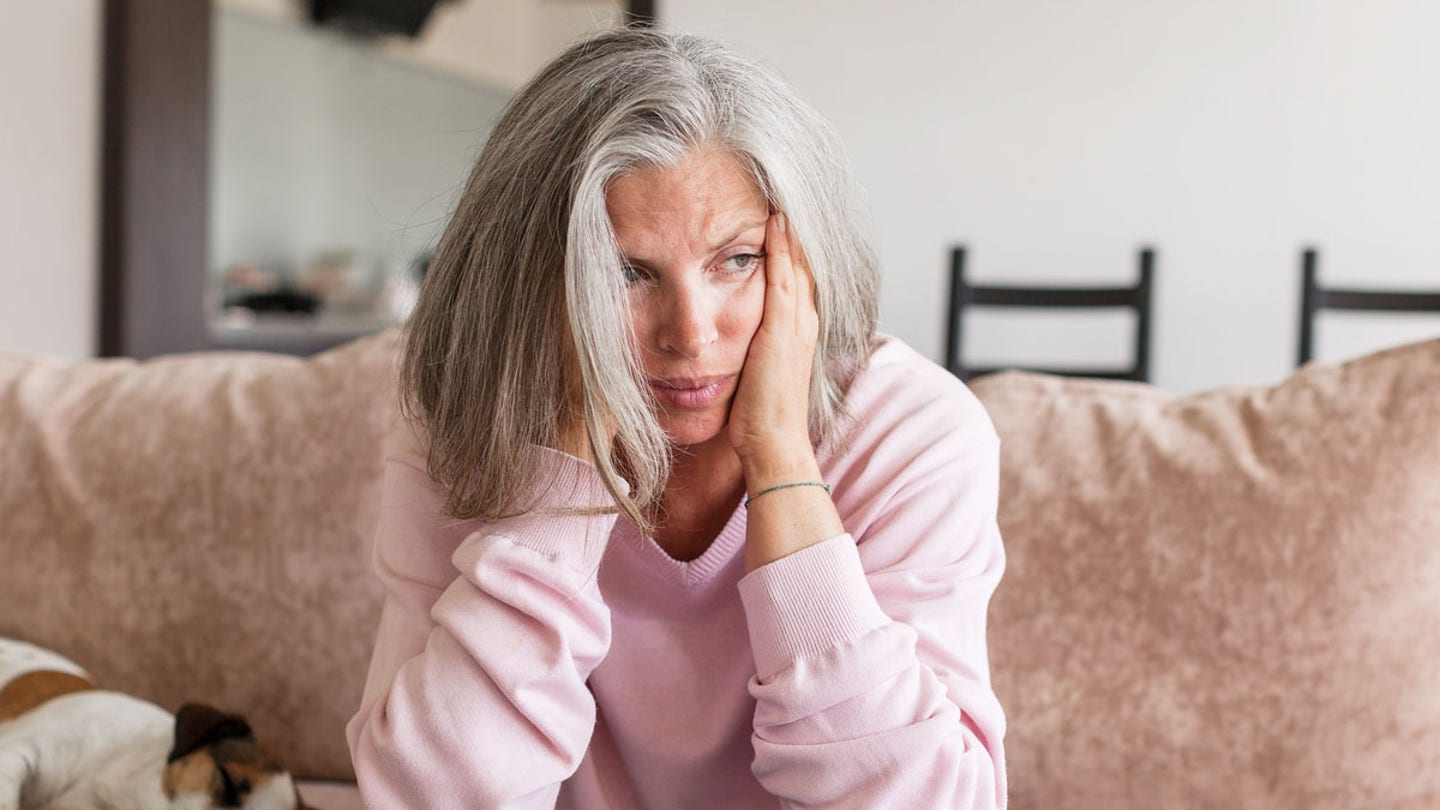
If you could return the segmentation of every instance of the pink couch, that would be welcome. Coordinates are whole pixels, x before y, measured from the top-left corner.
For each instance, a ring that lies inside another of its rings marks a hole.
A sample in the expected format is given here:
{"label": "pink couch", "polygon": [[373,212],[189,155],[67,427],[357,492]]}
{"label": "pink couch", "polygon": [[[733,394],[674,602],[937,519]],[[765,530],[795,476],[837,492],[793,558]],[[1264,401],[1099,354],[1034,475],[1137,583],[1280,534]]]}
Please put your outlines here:
{"label": "pink couch", "polygon": [[[1001,520],[1011,564],[993,605],[990,631],[995,685],[1008,710],[1012,806],[1017,810],[1207,808],[1419,810],[1440,807],[1440,343],[1437,339],[1335,366],[1311,366],[1276,388],[1232,388],[1179,399],[1142,385],[1003,374],[975,383],[1004,440]],[[367,563],[379,484],[381,435],[393,416],[393,335],[383,335],[306,360],[250,353],[71,363],[0,351],[0,633],[48,645],[86,665],[103,682],[171,707],[201,699],[245,713],[300,777],[307,800],[331,810],[359,806],[342,731],[361,694],[380,597]]]}

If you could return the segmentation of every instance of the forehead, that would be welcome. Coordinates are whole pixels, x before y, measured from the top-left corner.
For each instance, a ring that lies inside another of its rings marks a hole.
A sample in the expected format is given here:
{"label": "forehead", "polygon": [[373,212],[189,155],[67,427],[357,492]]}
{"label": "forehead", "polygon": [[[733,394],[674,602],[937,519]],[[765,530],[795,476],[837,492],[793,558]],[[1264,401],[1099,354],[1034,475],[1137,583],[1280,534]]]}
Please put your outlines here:
{"label": "forehead", "polygon": [[727,236],[726,230],[757,218],[762,223],[769,206],[752,174],[736,156],[720,150],[697,150],[672,166],[642,168],[617,178],[606,191],[606,205],[617,239],[627,252],[633,247],[657,247],[653,243],[676,243],[681,237],[686,243]]}

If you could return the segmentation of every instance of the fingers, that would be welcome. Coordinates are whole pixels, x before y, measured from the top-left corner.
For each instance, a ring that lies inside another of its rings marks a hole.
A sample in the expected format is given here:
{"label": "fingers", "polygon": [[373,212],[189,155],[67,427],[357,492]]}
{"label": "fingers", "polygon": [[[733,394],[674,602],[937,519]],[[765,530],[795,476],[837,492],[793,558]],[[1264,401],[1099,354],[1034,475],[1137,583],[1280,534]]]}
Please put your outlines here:
{"label": "fingers", "polygon": [[793,316],[800,316],[814,309],[814,278],[800,246],[791,242],[792,234],[786,215],[777,211],[771,215],[767,224],[766,259],[767,297]]}
{"label": "fingers", "polygon": [[771,287],[787,288],[792,282],[794,275],[789,239],[788,223],[783,213],[775,212],[768,219],[765,251],[766,255],[766,273],[767,281]]}

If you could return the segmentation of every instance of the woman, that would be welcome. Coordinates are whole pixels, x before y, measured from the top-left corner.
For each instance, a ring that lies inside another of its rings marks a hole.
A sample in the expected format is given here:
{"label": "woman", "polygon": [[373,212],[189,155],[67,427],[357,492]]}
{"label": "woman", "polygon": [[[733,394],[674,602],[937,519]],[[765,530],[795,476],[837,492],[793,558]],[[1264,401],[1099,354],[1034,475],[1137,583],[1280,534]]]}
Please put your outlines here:
{"label": "woman", "polygon": [[370,807],[776,808],[803,807],[1003,808],[1003,715],[989,684],[984,612],[1004,564],[995,521],[999,442],[982,407],[957,380],[897,341],[875,335],[876,264],[855,223],[842,157],[828,126],[773,75],[702,39],[629,29],[601,35],[564,53],[517,95],[482,152],[440,245],[407,335],[401,376],[406,415],[389,448],[375,564],[388,593],[364,700],[347,730],[359,783]]}

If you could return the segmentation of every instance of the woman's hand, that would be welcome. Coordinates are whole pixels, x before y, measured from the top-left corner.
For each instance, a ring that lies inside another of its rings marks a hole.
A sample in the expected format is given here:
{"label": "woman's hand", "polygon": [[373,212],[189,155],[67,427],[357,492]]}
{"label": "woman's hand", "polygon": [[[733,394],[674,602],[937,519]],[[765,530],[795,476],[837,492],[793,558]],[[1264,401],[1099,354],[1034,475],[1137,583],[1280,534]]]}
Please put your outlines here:
{"label": "woman's hand", "polygon": [[809,434],[810,388],[818,326],[813,277],[798,245],[792,245],[785,215],[773,212],[768,220],[765,250],[766,291],[762,320],[752,339],[731,408],[727,430],[730,442],[745,468],[748,490],[753,493],[777,483],[789,483],[796,473],[809,473],[815,462]]}
{"label": "woman's hand", "polygon": [[793,245],[784,215],[774,214],[769,219],[766,241],[766,297],[761,323],[752,339],[731,410],[728,428],[729,439],[741,462],[749,495],[764,494],[747,507],[745,566],[748,572],[845,531],[827,491],[814,485],[765,491],[778,485],[822,480],[809,435],[809,397],[818,326],[813,277],[798,245]]}

